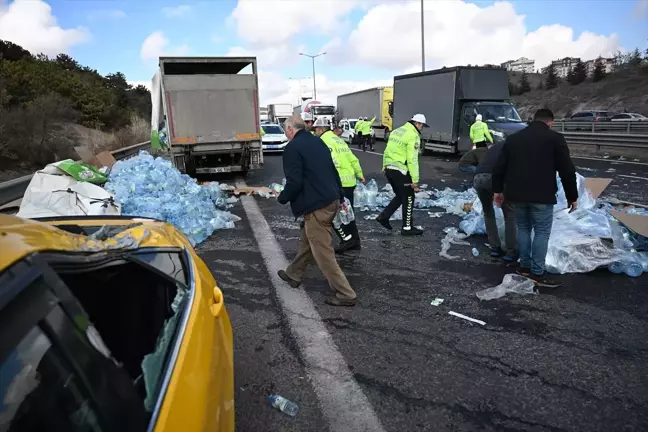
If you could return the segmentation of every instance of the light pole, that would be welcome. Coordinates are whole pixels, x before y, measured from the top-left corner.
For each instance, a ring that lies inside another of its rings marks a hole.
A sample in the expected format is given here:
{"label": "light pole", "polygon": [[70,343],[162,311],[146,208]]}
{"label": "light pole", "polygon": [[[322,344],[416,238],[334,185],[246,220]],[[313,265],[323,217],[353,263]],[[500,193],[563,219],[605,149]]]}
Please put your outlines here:
{"label": "light pole", "polygon": [[303,86],[302,84],[302,80],[310,79],[312,77],[305,77],[299,78],[293,77],[289,77],[289,80],[294,80],[298,82],[298,105],[301,105],[303,101],[301,100],[302,98],[302,90]]}
{"label": "light pole", "polygon": [[326,54],[326,51],[315,55],[312,55],[304,53],[299,53],[299,55],[309,57],[312,59],[312,69],[313,89],[313,99],[316,99],[316,84],[315,63],[315,58]]}
{"label": "light pole", "polygon": [[426,71],[425,70],[425,46],[424,25],[424,0],[421,0],[421,50],[422,72]]}

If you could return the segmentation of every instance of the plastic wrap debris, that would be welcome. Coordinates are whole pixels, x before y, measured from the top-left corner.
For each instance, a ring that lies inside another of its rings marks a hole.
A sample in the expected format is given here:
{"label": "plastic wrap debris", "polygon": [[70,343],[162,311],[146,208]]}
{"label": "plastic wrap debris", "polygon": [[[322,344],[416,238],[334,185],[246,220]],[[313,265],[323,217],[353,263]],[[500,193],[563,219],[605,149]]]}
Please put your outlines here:
{"label": "plastic wrap debris", "polygon": [[79,181],[65,174],[58,167],[60,163],[48,164],[44,169],[34,174],[23,196],[17,216],[24,218],[55,217],[60,216],[112,216],[120,214],[120,207],[115,203],[113,195],[101,187],[85,181]]}
{"label": "plastic wrap debris", "polygon": [[460,257],[454,256],[448,254],[449,249],[451,244],[460,245],[469,245],[471,244],[463,240],[468,237],[466,234],[459,233],[457,229],[453,227],[443,229],[446,235],[441,241],[442,247],[439,255],[445,258],[450,259],[455,259]]}
{"label": "plastic wrap debris", "polygon": [[148,238],[150,234],[150,230],[145,230],[141,236],[136,236],[129,232],[122,232],[110,238],[102,238],[100,232],[104,228],[102,227],[95,235],[89,237],[79,245],[79,250],[86,252],[98,252],[108,250],[130,250],[138,248],[142,242]]}
{"label": "plastic wrap debris", "polygon": [[445,214],[441,212],[428,212],[428,215],[432,218],[439,218],[443,216]]}
{"label": "plastic wrap debris", "polygon": [[452,311],[448,311],[449,314],[462,319],[472,322],[482,325],[486,325],[487,324],[483,321],[475,319],[459,313]]}
{"label": "plastic wrap debris", "polygon": [[477,292],[476,295],[480,300],[491,300],[500,298],[504,296],[508,293],[512,293],[524,295],[529,294],[537,294],[535,291],[535,284],[531,279],[515,274],[508,274],[504,276],[502,283],[495,287],[485,289]]}
{"label": "plastic wrap debris", "polygon": [[223,185],[213,184],[202,186],[186,174],[182,174],[167,160],[154,157],[143,151],[138,156],[117,162],[114,166],[105,187],[114,194],[116,199],[122,206],[122,214],[153,218],[171,223],[186,235],[191,243],[195,245],[207,239],[215,230],[233,228],[236,221],[241,220],[237,216],[216,207],[225,205],[226,198],[222,195]]}
{"label": "plastic wrap debris", "polygon": [[[633,275],[644,271],[642,265],[637,264],[637,252],[648,248],[648,241],[641,233],[633,232],[621,224],[616,220],[623,217],[608,204],[600,203],[596,199],[610,183],[610,179],[586,179],[577,173],[577,185],[579,193],[578,209],[570,214],[567,209],[567,201],[559,178],[557,175],[557,203],[554,207],[554,218],[546,261],[547,271],[560,274],[589,272],[597,268],[612,266],[615,272]],[[485,234],[485,226],[480,199],[474,199],[472,210],[464,215],[459,225],[460,229],[468,235]],[[438,202],[448,213],[461,214],[459,210],[472,191],[462,192],[446,190],[437,194]],[[496,219],[500,238],[504,245],[504,219],[502,209],[494,205]],[[634,214],[643,216],[647,214],[643,209],[632,208],[626,210],[626,215]],[[625,224],[630,223],[622,219]]]}
{"label": "plastic wrap debris", "polygon": [[434,306],[440,306],[444,301],[444,299],[437,297],[432,301],[431,300],[431,305]]}

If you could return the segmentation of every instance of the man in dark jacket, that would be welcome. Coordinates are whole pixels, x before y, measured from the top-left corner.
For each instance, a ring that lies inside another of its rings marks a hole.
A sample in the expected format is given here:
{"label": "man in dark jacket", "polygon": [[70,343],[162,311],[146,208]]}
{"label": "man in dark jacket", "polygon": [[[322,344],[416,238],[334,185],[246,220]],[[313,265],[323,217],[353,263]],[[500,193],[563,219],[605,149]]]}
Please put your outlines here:
{"label": "man in dark jacket", "polygon": [[[493,203],[492,175],[493,169],[498,159],[505,142],[501,141],[490,146],[477,167],[476,168],[476,173],[473,180],[475,189],[483,208],[483,213],[490,249],[490,253],[492,257],[501,257],[504,253],[499,235]],[[513,206],[507,201],[501,204],[505,222],[505,239],[506,253],[503,258],[507,262],[514,262],[518,260],[517,247],[517,239],[516,235],[517,231]]]}
{"label": "man in dark jacket", "polygon": [[356,306],[356,294],[337,263],[332,243],[332,222],[340,206],[344,201],[344,194],[339,176],[333,162],[329,148],[320,138],[306,131],[304,121],[298,116],[292,116],[286,120],[284,130],[290,141],[283,152],[283,164],[286,184],[278,199],[279,203],[284,204],[290,202],[292,211],[295,217],[304,216],[304,221],[300,234],[300,249],[290,265],[286,269],[278,272],[279,277],[294,288],[299,287],[309,261],[313,258],[332,288],[336,293],[334,297],[326,299],[326,303],[336,306]]}
{"label": "man in dark jacket", "polygon": [[[556,172],[559,173],[571,213],[577,208],[578,195],[575,168],[571,159],[569,150],[563,135],[552,130],[553,114],[549,109],[541,109],[536,112],[533,120],[528,127],[508,137],[502,149],[493,171],[492,181],[495,203],[501,206],[505,195],[507,201],[513,203],[518,231],[518,250],[520,257],[520,274],[531,277],[541,284],[549,286],[559,286],[545,278],[545,261],[553,219],[553,208],[557,201],[555,196],[557,191]],[[533,240],[530,238],[533,230]]]}

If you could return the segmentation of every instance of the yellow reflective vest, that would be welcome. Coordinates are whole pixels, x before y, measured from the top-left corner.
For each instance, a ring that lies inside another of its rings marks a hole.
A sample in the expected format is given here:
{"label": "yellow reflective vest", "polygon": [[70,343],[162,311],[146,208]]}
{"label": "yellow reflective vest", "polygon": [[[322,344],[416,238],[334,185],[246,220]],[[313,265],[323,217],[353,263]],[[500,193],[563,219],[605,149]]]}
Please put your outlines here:
{"label": "yellow reflective vest", "polygon": [[370,120],[364,121],[363,120],[359,130],[365,135],[370,135],[372,127],[373,122],[374,122],[376,117],[375,117]]}
{"label": "yellow reflective vest", "polygon": [[408,122],[390,133],[389,138],[383,157],[383,169],[396,169],[402,172],[406,172],[410,174],[413,183],[417,184],[419,181],[419,151],[421,143],[420,138],[420,132],[412,123]]}
{"label": "yellow reflective vest", "polygon": [[482,121],[476,120],[470,128],[470,138],[472,143],[482,142],[487,140],[491,143],[494,143],[487,124]]}
{"label": "yellow reflective vest", "polygon": [[322,134],[320,137],[330,150],[333,161],[339,175],[343,187],[352,187],[356,185],[356,179],[362,179],[364,176],[358,159],[349,148],[346,142],[329,130]]}

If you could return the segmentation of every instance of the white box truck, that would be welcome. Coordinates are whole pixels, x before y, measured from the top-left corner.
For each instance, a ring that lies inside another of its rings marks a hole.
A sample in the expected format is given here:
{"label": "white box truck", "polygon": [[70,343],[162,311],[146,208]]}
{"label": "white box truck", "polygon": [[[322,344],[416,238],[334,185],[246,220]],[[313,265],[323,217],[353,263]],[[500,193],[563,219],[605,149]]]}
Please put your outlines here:
{"label": "white box truck", "polygon": [[160,57],[159,69],[153,79],[152,89],[153,107],[152,124],[154,128],[163,118],[167,125],[169,149],[173,163],[180,171],[190,175],[218,173],[236,173],[247,174],[249,170],[260,168],[263,163],[263,156],[260,129],[258,83],[256,57]]}

